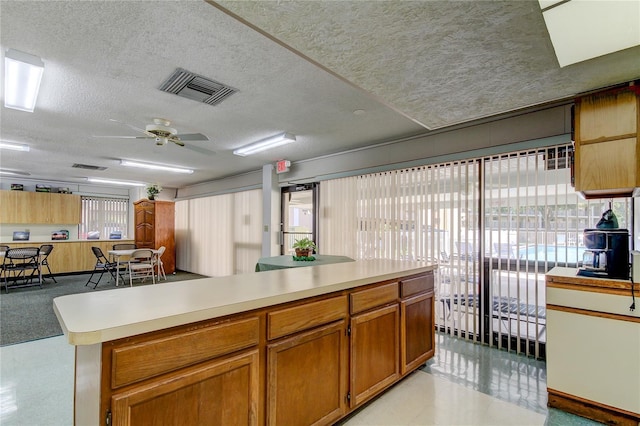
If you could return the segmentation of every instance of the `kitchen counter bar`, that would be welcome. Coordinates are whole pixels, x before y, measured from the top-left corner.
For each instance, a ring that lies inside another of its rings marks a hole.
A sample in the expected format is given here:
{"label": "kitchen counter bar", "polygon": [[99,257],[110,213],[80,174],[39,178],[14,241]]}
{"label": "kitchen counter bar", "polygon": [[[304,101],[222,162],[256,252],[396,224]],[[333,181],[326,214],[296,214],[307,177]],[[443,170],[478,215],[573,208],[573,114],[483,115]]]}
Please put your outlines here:
{"label": "kitchen counter bar", "polygon": [[73,345],[91,345],[177,326],[299,300],[387,280],[391,280],[434,270],[435,266],[417,262],[374,260],[360,261],[313,267],[278,270],[160,284],[91,293],[78,294],[59,297],[53,300],[55,312],[69,343]]}

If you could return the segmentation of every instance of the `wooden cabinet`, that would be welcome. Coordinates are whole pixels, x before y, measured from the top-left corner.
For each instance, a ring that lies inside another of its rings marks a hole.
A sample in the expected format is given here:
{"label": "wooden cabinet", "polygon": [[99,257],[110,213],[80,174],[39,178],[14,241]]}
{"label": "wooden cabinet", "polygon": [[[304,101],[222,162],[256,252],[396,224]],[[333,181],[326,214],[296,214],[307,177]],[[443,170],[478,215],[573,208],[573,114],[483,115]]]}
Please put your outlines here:
{"label": "wooden cabinet", "polygon": [[434,355],[435,349],[434,299],[434,276],[432,272],[424,275],[405,280],[400,283],[402,299],[400,303],[401,313],[401,371],[403,375],[423,364]]}
{"label": "wooden cabinet", "polygon": [[347,408],[346,404],[348,363],[348,350],[346,344],[346,321],[342,320],[331,324],[313,329],[268,345],[267,425],[294,425],[331,424],[343,416]]}
{"label": "wooden cabinet", "polygon": [[2,209],[0,209],[0,223],[7,224],[79,224],[81,221],[81,197],[73,194],[44,193],[20,191],[8,191],[2,190],[0,193],[0,205],[2,205]]}
{"label": "wooden cabinet", "polygon": [[578,98],[575,105],[575,189],[583,193],[588,198],[599,198],[611,196],[630,196],[640,185],[640,144],[638,140],[638,118],[640,99],[639,88],[631,87],[598,93]]}
{"label": "wooden cabinet", "polygon": [[399,308],[397,303],[353,316],[351,320],[351,375],[350,379],[351,391],[351,407],[359,405],[398,380],[400,376],[399,365]]}
{"label": "wooden cabinet", "polygon": [[111,417],[114,425],[168,425],[258,425],[257,411],[259,395],[259,373],[258,350],[253,350],[234,357],[207,362],[153,382],[113,394],[111,401],[112,410]]}
{"label": "wooden cabinet", "polygon": [[138,248],[146,248],[157,249],[164,245],[166,250],[162,257],[165,272],[168,274],[175,272],[175,206],[174,202],[142,199],[134,203],[135,229],[135,243]]}
{"label": "wooden cabinet", "polygon": [[354,292],[350,296],[351,319],[350,328],[350,348],[351,358],[350,387],[351,391],[350,406],[356,407],[399,379],[400,375],[399,366],[399,355],[400,331],[398,299],[398,282],[390,283]]}
{"label": "wooden cabinet", "polygon": [[343,416],[346,410],[348,367],[348,351],[346,331],[346,319],[348,315],[347,296],[338,296],[275,310],[267,314],[267,336],[272,342],[267,345],[267,424],[272,425],[307,424],[330,424]]}
{"label": "wooden cabinet", "polygon": [[[101,412],[110,413],[113,425],[175,425],[180,424],[219,425],[255,425],[259,423],[260,391],[262,384],[260,372],[260,352],[258,348],[261,320],[259,316],[250,315],[239,319],[211,322],[205,322],[190,326],[184,326],[170,332],[164,331],[103,344],[103,372],[105,391]],[[80,423],[94,423],[86,419],[81,419]]]}
{"label": "wooden cabinet", "polygon": [[50,198],[49,202],[50,206],[50,210],[49,223],[56,224],[77,224],[81,223],[81,198],[79,195],[69,194],[49,194]]}

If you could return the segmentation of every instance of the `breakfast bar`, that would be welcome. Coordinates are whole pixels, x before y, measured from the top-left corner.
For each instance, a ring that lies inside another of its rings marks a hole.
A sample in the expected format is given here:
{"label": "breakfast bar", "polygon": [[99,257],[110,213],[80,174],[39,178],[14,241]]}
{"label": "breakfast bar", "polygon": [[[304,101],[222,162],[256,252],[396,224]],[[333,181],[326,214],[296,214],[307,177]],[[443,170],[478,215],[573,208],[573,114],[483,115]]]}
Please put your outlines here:
{"label": "breakfast bar", "polygon": [[186,424],[331,424],[342,418],[407,375],[433,356],[435,344],[433,314],[435,265],[418,262],[370,260],[269,271],[64,296],[54,299],[54,309],[69,343],[76,346],[75,424],[133,425],[138,424]]}

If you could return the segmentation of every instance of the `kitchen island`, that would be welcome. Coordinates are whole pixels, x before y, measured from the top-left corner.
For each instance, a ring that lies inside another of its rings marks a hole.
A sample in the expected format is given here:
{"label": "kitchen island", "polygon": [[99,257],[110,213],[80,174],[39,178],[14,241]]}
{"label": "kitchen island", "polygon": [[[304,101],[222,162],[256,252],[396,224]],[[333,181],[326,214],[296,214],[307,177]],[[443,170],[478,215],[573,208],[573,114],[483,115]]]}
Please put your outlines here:
{"label": "kitchen island", "polygon": [[54,309],[69,343],[76,346],[75,424],[103,424],[108,420],[112,425],[162,424],[330,424],[342,418],[423,364],[434,353],[433,290],[435,265],[413,262],[370,260],[301,268],[278,270],[65,296],[54,299]]}
{"label": "kitchen island", "polygon": [[547,328],[547,373],[548,405],[608,424],[622,424],[637,425],[640,421],[640,290],[637,283],[634,292],[637,304],[635,310],[630,309],[633,302],[630,280],[583,277],[577,275],[578,270],[574,268],[555,267],[546,274]]}

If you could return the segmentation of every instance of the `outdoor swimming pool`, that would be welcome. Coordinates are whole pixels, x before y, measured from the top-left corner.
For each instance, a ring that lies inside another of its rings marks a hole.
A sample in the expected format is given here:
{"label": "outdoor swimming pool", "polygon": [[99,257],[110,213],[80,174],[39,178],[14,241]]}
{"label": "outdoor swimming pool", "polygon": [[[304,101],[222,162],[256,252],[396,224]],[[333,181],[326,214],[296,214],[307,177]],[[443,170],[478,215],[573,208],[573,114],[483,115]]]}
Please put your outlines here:
{"label": "outdoor swimming pool", "polygon": [[572,265],[575,265],[582,262],[584,252],[587,248],[583,246],[551,246],[535,245],[518,249],[518,259],[523,260],[542,262],[565,263]]}

